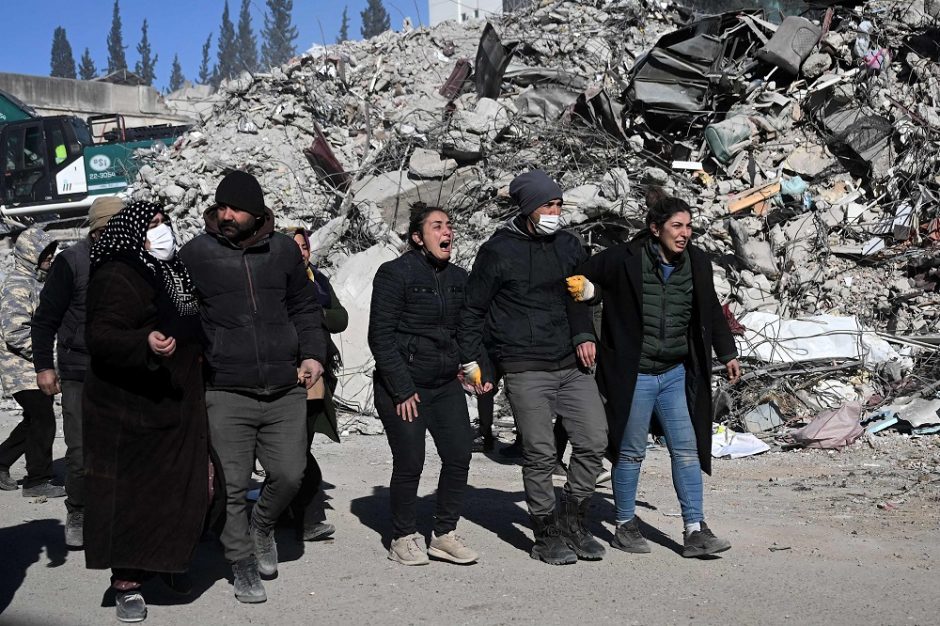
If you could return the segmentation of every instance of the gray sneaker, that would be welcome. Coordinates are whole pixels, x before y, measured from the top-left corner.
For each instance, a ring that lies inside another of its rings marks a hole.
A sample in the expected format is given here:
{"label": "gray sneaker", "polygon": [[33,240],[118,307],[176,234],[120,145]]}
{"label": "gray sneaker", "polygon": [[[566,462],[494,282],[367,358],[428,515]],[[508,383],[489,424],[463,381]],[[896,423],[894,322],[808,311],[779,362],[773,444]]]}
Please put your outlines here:
{"label": "gray sneaker", "polygon": [[117,619],[122,622],[129,623],[143,622],[147,616],[147,608],[143,597],[139,590],[135,589],[127,591],[120,591],[115,595],[116,613]]}
{"label": "gray sneaker", "polygon": [[389,559],[408,566],[424,565],[430,562],[426,551],[424,538],[418,533],[414,533],[409,535],[392,540],[388,554]]}
{"label": "gray sneaker", "polygon": [[65,487],[53,485],[51,481],[47,481],[30,487],[24,487],[22,491],[22,496],[29,498],[41,497],[52,498],[64,497],[66,493]]}
{"label": "gray sneaker", "polygon": [[68,547],[75,548],[79,548],[83,547],[83,512],[75,511],[67,512],[67,518],[65,528],[65,542]]}
{"label": "gray sneaker", "polygon": [[277,574],[278,562],[278,554],[273,529],[267,532],[262,531],[255,527],[252,520],[250,527],[250,534],[254,543],[257,560],[257,567],[260,574],[264,576],[273,576]]}
{"label": "gray sneaker", "polygon": [[637,517],[632,518],[632,519],[617,526],[615,537],[611,541],[611,546],[617,549],[630,553],[650,553],[650,547],[638,528]]}
{"label": "gray sneaker", "polygon": [[685,535],[684,540],[684,546],[682,556],[688,558],[693,558],[711,555],[726,551],[732,546],[729,541],[716,537],[703,520],[700,525],[700,530]]}
{"label": "gray sneaker", "polygon": [[427,553],[429,556],[459,564],[469,564],[477,561],[478,557],[477,553],[463,544],[461,540],[456,536],[455,531],[451,531],[441,536],[432,533],[432,538]]}
{"label": "gray sneaker", "polygon": [[232,563],[234,594],[237,600],[243,603],[262,603],[268,600],[259,574],[257,560],[254,555]]}
{"label": "gray sneaker", "polygon": [[19,488],[16,480],[11,477],[8,470],[0,470],[0,490],[4,490],[11,491],[16,490]]}

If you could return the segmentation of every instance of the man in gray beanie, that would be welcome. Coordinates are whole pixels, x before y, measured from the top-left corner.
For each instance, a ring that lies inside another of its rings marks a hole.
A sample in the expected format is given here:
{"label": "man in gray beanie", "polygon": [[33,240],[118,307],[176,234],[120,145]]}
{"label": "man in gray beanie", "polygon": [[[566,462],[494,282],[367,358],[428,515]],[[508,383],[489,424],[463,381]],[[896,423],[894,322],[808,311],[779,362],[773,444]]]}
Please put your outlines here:
{"label": "man in gray beanie", "polygon": [[[588,257],[579,238],[559,228],[563,201],[561,188],[543,171],[533,170],[517,176],[510,184],[510,196],[520,210],[479,249],[468,283],[457,337],[466,379],[479,394],[488,392],[502,375],[523,449],[523,475],[526,497],[535,536],[531,557],[556,565],[603,558],[605,549],[583,525],[607,444],[607,424],[601,399],[590,370],[595,360],[595,339],[590,308],[568,297],[565,278]],[[552,478],[557,461],[552,419],[558,415],[573,445],[561,510],[557,510]],[[484,346],[484,325],[488,336]]]}

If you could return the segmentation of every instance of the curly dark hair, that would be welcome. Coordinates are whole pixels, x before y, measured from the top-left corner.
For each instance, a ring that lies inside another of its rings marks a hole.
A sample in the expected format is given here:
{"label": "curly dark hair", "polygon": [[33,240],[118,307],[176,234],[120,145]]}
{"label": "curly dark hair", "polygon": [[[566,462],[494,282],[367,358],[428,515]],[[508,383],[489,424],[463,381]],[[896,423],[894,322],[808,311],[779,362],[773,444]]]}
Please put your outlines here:
{"label": "curly dark hair", "polygon": [[408,231],[408,242],[411,247],[417,249],[421,247],[414,239],[412,235],[416,233],[420,236],[427,218],[431,213],[439,211],[442,212],[449,217],[448,212],[443,208],[436,206],[430,206],[420,200],[410,205],[411,210]]}
{"label": "curly dark hair", "polygon": [[652,187],[647,191],[646,200],[648,210],[645,222],[648,229],[654,223],[660,230],[668,220],[674,215],[681,212],[687,212],[691,218],[693,215],[692,207],[684,200],[668,195],[661,187]]}

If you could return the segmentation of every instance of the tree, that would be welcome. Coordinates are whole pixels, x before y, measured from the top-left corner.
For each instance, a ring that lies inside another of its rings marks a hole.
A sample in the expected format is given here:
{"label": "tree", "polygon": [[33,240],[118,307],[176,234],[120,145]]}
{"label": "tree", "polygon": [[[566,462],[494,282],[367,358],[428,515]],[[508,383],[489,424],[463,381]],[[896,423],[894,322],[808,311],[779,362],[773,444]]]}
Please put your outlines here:
{"label": "tree", "polygon": [[253,32],[250,11],[250,0],[242,0],[241,10],[239,16],[237,35],[235,41],[235,46],[237,55],[236,66],[239,71],[257,72],[258,67],[258,63],[257,40]]}
{"label": "tree", "polygon": [[217,59],[213,81],[216,86],[223,80],[230,79],[237,75],[238,71],[236,67],[237,55],[234,26],[230,18],[228,0],[225,0],[217,47]]}
{"label": "tree", "polygon": [[198,79],[199,84],[207,85],[213,82],[214,71],[210,70],[209,65],[210,52],[211,46],[212,34],[210,33],[202,47],[202,51],[201,62],[199,70]]}
{"label": "tree", "polygon": [[97,77],[97,69],[92,59],[88,48],[86,47],[80,61],[79,72],[79,77],[83,80],[91,80]]}
{"label": "tree", "polygon": [[122,26],[119,4],[118,0],[115,0],[113,8],[112,22],[111,29],[107,37],[108,61],[108,73],[127,69],[127,64],[125,54],[125,47],[123,43]]}
{"label": "tree", "polygon": [[364,38],[370,38],[378,35],[390,29],[390,18],[388,13],[380,0],[368,0],[366,8],[361,13],[361,33]]}
{"label": "tree", "polygon": [[267,0],[268,11],[265,15],[263,32],[262,57],[263,66],[274,67],[282,65],[296,55],[295,41],[298,36],[298,30],[291,24],[292,0]]}
{"label": "tree", "polygon": [[183,87],[185,80],[180,63],[179,64],[178,54],[175,53],[171,68],[171,74],[169,79],[168,90],[169,92],[173,92]]}
{"label": "tree", "polygon": [[137,46],[137,50],[140,57],[135,66],[135,72],[142,80],[145,85],[152,85],[155,79],[155,67],[158,59],[158,55],[151,56],[151,49],[148,34],[148,24],[145,18],[142,27],[142,34],[140,42]]}
{"label": "tree", "polygon": [[348,10],[348,4],[344,8],[341,19],[341,23],[338,36],[337,35],[336,43],[341,43],[347,41],[349,35],[348,31],[349,27]]}
{"label": "tree", "polygon": [[57,27],[54,32],[51,54],[51,69],[50,76],[75,79],[76,77],[76,67],[71,46],[67,39],[66,32],[63,27]]}

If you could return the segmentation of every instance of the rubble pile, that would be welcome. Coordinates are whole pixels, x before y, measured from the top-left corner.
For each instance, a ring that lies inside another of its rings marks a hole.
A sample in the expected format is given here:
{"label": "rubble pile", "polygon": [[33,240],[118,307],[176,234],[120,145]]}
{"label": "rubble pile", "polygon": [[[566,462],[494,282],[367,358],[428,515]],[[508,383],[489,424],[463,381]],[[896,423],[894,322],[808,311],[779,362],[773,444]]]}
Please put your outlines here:
{"label": "rubble pile", "polygon": [[302,224],[314,230],[314,259],[333,274],[340,299],[350,309],[351,329],[340,338],[345,366],[337,396],[357,413],[371,411],[371,358],[364,340],[372,276],[378,264],[396,256],[410,203],[419,200],[449,208],[458,227],[457,263],[469,267],[476,249],[511,212],[507,197],[508,181],[531,166],[544,169],[564,187],[567,223],[595,250],[629,238],[643,224],[645,192],[654,184],[688,200],[695,209],[696,243],[712,255],[718,292],[737,331],[747,373],[744,384],[719,390],[716,417],[769,440],[793,425],[855,409],[854,420],[920,435],[938,424],[935,402],[939,336],[932,334],[940,315],[940,206],[940,1],[843,3],[773,23],[758,9],[699,17],[683,7],[645,0],[551,1],[495,20],[389,32],[370,40],[316,48],[269,74],[241,77],[222,86],[216,107],[170,149],[149,155],[134,194],[168,204],[185,239],[199,231],[217,181],[230,169],[247,169],[260,179],[280,225]]}

